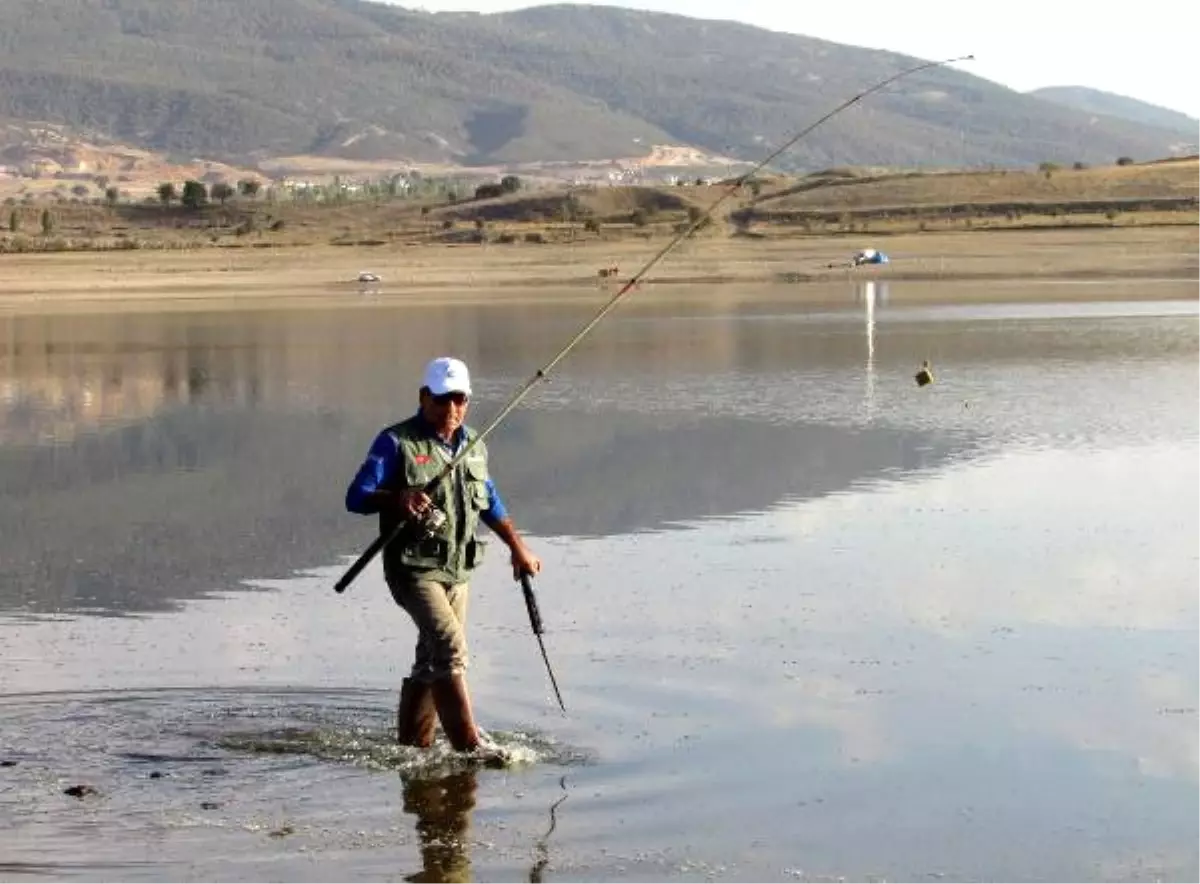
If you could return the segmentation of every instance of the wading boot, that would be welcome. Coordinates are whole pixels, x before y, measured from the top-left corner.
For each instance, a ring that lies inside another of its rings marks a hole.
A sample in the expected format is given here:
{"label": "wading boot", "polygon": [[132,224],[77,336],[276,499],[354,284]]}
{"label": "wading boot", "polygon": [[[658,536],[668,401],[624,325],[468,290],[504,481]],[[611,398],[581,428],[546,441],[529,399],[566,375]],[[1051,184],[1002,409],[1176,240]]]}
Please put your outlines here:
{"label": "wading boot", "polygon": [[469,752],[478,757],[487,767],[504,767],[511,759],[510,753],[489,740],[483,739],[474,719],[465,677],[460,673],[435,681],[432,686],[434,703],[444,731],[450,744],[456,751]]}
{"label": "wading boot", "polygon": [[402,683],[398,708],[397,725],[397,739],[400,744],[422,748],[427,748],[433,744],[437,719],[437,713],[434,703],[432,689],[430,685],[407,678]]}

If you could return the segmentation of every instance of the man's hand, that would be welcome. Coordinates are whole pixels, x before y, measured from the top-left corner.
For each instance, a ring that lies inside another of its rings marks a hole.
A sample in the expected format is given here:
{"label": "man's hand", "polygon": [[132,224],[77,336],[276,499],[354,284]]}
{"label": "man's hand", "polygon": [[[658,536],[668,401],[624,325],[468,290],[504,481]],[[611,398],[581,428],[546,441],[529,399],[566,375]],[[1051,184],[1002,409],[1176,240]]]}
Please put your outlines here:
{"label": "man's hand", "polygon": [[511,552],[511,562],[514,576],[514,580],[519,580],[523,574],[535,575],[541,571],[541,560],[525,544],[510,518],[486,522],[489,526],[504,542]]}
{"label": "man's hand", "polygon": [[511,563],[513,568],[514,580],[519,580],[523,574],[535,575],[541,571],[541,560],[523,544],[519,544],[512,550]]}
{"label": "man's hand", "polygon": [[394,492],[389,495],[391,508],[400,515],[411,517],[419,517],[429,508],[432,502],[431,498],[423,492],[422,488],[412,488]]}

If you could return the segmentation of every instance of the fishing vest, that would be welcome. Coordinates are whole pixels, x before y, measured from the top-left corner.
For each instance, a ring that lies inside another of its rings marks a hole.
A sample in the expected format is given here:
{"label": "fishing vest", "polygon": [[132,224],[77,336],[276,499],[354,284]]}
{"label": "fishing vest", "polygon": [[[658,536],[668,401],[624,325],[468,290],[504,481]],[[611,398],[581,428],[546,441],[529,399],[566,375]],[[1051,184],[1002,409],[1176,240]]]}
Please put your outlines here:
{"label": "fishing vest", "polygon": [[[383,549],[384,572],[389,583],[414,577],[453,584],[465,582],[469,574],[481,562],[485,543],[476,536],[480,513],[489,508],[487,450],[484,442],[478,442],[453,470],[428,493],[434,505],[446,514],[446,522],[434,537],[418,540],[402,534]],[[399,469],[384,487],[392,491],[423,486],[436,477],[452,459],[442,443],[430,434],[424,421],[418,415],[386,429],[396,443]],[[388,536],[401,519],[394,513],[380,511],[380,532]],[[472,429],[464,427],[467,445],[477,435]]]}

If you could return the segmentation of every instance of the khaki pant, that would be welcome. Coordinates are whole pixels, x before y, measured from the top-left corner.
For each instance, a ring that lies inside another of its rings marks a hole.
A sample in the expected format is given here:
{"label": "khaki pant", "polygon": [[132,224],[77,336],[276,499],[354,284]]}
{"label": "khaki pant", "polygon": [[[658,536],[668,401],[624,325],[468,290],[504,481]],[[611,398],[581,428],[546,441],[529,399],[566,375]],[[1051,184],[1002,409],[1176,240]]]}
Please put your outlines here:
{"label": "khaki pant", "polygon": [[394,599],[409,615],[419,631],[411,677],[418,682],[427,683],[463,673],[469,665],[466,631],[466,619],[469,588],[468,583],[453,585],[430,580],[421,580],[418,575],[399,575],[387,581]]}

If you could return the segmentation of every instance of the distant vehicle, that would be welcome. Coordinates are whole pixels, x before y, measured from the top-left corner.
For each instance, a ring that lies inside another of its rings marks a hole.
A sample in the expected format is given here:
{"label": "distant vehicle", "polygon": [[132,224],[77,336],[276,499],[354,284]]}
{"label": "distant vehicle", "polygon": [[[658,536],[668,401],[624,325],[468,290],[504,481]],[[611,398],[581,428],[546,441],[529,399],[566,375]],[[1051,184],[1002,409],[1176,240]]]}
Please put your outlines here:
{"label": "distant vehicle", "polygon": [[357,282],[370,283],[381,282],[381,277],[373,272],[363,271],[358,274]]}
{"label": "distant vehicle", "polygon": [[853,257],[851,261],[852,266],[859,266],[865,264],[886,264],[890,262],[888,256],[884,253],[874,249],[864,249],[857,252]]}

